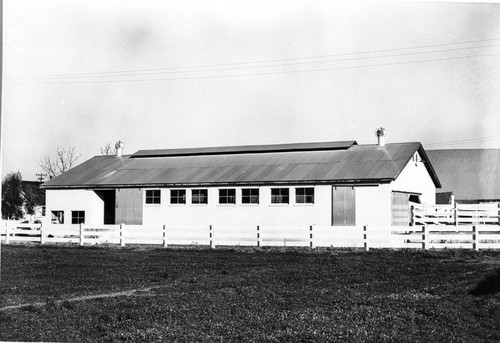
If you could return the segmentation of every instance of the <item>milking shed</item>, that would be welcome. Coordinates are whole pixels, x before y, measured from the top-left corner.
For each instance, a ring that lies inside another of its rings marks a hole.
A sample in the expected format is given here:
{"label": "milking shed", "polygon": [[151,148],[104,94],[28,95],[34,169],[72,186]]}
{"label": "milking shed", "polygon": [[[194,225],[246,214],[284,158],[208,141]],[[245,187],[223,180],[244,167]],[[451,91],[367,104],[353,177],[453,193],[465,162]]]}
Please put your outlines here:
{"label": "milking shed", "polygon": [[88,225],[118,224],[149,225],[313,225],[349,226],[354,225],[410,225],[410,202],[434,205],[436,189],[440,182],[421,144],[417,142],[385,144],[382,136],[377,144],[361,145],[354,141],[272,145],[154,150],[141,150],[131,155],[122,155],[123,144],[118,145],[117,154],[110,156],[96,156],[42,185],[46,190],[47,224],[75,224],[84,223]]}

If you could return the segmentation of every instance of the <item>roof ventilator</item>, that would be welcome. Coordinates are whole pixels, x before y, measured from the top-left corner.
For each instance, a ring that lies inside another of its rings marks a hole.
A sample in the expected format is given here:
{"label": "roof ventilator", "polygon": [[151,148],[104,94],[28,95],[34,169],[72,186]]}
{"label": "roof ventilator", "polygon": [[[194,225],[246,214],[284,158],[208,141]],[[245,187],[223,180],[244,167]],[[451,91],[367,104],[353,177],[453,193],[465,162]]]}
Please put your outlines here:
{"label": "roof ventilator", "polygon": [[124,143],[122,141],[118,141],[117,143],[116,141],[115,147],[116,151],[116,155],[117,157],[121,157],[123,154]]}
{"label": "roof ventilator", "polygon": [[378,140],[378,146],[382,146],[381,147],[385,146],[385,137],[386,129],[382,127],[381,127],[377,129],[376,128],[375,134]]}

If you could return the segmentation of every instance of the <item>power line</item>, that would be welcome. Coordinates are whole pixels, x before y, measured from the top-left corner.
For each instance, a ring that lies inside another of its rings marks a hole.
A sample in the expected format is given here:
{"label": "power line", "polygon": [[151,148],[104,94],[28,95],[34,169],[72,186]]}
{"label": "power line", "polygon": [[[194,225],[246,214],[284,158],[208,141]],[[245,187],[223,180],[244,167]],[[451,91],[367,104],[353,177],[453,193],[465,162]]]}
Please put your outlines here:
{"label": "power line", "polygon": [[187,77],[159,78],[151,78],[111,80],[76,81],[49,81],[35,82],[31,81],[23,82],[14,82],[10,81],[9,83],[29,84],[84,84],[107,83],[122,83],[137,82],[160,81],[192,80],[205,79],[228,78],[252,76],[278,75],[281,74],[293,74],[311,72],[315,72],[339,70],[354,69],[376,67],[402,65],[444,61],[470,58],[483,57],[497,56],[498,52],[491,54],[484,54],[464,56],[435,59],[431,59],[412,61],[397,62],[376,64],[327,68],[284,71],[241,74],[215,75]]}
{"label": "power line", "polygon": [[425,144],[425,146],[433,146],[454,145],[467,144],[474,143],[478,143],[490,141],[500,140],[500,135],[497,135],[493,136],[484,137],[468,139],[449,141]]}
{"label": "power line", "polygon": [[[443,44],[429,45],[402,48],[382,49],[374,50],[332,54],[302,57],[279,59],[274,59],[255,61],[241,62],[210,64],[203,65],[183,66],[164,68],[154,68],[130,70],[109,71],[85,73],[61,74],[31,75],[17,78],[48,78],[67,77],[90,76],[111,75],[125,73],[155,72],[162,71],[166,71],[184,69],[200,69],[204,68],[243,65],[265,63],[269,63],[301,60],[343,56],[386,52],[401,51],[419,49],[440,47],[456,45],[476,43],[492,41],[499,41],[500,38],[494,38],[490,39],[466,41]],[[465,47],[460,49],[481,48],[479,47]]]}
{"label": "power line", "polygon": [[271,68],[323,63],[342,62],[371,59],[397,57],[419,55],[463,50],[468,49],[474,49],[500,46],[500,44],[492,44],[492,45],[446,49],[430,51],[416,52],[375,56],[369,56],[349,58],[342,59],[326,60],[317,61],[297,62],[282,64],[277,64],[254,66],[229,67],[211,69],[199,70],[170,71],[152,72],[137,74],[130,74],[133,72],[128,72],[128,74],[119,74],[107,75],[99,74],[75,76],[65,75],[61,75],[50,77],[41,77],[19,78],[22,79],[34,79],[38,80],[53,79],[72,79],[76,78],[80,79],[84,78],[107,77],[122,77],[133,76],[150,75],[173,74],[178,74],[202,72],[227,71],[261,68]]}

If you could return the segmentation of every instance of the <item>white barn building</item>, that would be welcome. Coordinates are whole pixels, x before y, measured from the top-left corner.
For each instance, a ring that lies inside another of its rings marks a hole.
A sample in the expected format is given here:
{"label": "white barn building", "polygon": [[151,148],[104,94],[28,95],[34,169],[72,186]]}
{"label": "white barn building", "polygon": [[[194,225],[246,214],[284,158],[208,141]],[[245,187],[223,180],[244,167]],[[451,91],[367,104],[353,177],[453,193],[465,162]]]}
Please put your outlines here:
{"label": "white barn building", "polygon": [[51,223],[99,225],[106,224],[165,225],[331,225],[336,226],[369,225],[385,226],[410,224],[410,202],[434,205],[436,190],[441,185],[421,143],[406,143],[359,145],[354,141],[337,142],[162,150],[142,150],[130,155],[96,156],[42,185],[46,190],[47,221]]}

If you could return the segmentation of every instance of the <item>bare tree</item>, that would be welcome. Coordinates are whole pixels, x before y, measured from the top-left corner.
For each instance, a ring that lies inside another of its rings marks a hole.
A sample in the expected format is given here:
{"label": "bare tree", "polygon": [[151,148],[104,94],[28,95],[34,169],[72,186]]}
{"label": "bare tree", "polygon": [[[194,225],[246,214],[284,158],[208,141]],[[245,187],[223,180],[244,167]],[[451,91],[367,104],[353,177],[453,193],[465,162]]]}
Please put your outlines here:
{"label": "bare tree", "polygon": [[51,179],[63,173],[72,168],[80,156],[81,155],[76,155],[74,146],[68,146],[68,148],[57,148],[56,155],[52,157],[47,155],[40,162],[40,166],[42,169],[49,177]]}
{"label": "bare tree", "polygon": [[116,153],[116,148],[112,147],[111,142],[109,142],[104,146],[102,146],[101,145],[100,150],[101,155],[115,155]]}

